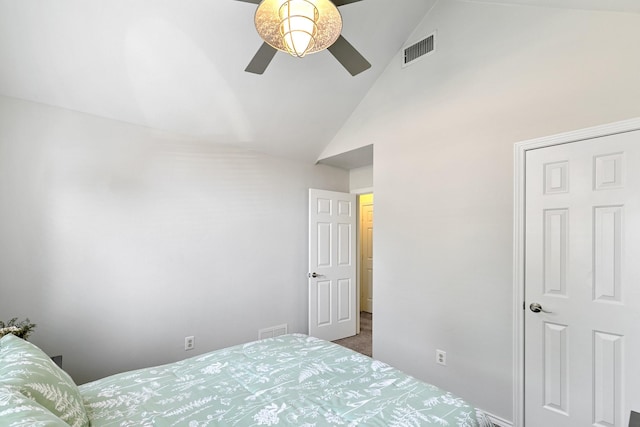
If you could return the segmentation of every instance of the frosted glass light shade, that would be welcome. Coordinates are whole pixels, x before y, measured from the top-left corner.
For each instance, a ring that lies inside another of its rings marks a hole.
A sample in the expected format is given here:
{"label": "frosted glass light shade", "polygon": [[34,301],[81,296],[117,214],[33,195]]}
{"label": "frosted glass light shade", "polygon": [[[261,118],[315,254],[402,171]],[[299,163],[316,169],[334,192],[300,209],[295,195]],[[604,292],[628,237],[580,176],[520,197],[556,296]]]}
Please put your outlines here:
{"label": "frosted glass light shade", "polygon": [[288,52],[294,56],[301,57],[305,55],[307,51],[315,45],[315,37],[317,33],[317,23],[319,16],[318,11],[314,4],[309,0],[286,0],[280,7],[279,14],[281,21],[280,28],[280,32]]}
{"label": "frosted glass light shade", "polygon": [[257,8],[255,16],[255,26],[262,39],[274,48],[291,54],[295,56],[300,56],[321,51],[332,45],[340,35],[342,28],[342,18],[336,6],[330,0],[263,0]]}

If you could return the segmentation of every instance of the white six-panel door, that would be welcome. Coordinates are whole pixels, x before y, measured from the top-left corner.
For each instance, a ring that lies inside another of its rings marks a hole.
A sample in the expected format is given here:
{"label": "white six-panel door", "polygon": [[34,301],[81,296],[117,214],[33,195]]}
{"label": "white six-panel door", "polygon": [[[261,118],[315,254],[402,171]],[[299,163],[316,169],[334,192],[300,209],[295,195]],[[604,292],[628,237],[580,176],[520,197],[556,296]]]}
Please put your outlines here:
{"label": "white six-panel door", "polygon": [[[526,155],[525,294],[525,348],[524,353],[525,427],[549,426],[578,427],[590,426],[627,427],[630,410],[640,411],[640,131],[636,131],[529,151]],[[542,311],[531,305],[538,303]]]}
{"label": "white six-panel door", "polygon": [[356,304],[356,229],[357,225],[356,208],[356,196],[352,194],[309,189],[309,335],[331,341],[355,335],[357,317]]}

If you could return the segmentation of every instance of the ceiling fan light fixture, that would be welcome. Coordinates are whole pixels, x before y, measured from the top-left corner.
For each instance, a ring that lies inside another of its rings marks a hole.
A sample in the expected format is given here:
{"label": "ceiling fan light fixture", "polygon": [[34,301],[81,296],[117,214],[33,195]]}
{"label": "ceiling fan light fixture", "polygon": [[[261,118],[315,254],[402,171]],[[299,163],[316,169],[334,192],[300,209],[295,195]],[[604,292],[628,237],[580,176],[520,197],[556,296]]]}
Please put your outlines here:
{"label": "ceiling fan light fixture", "polygon": [[324,50],[333,44],[338,38],[342,30],[342,18],[336,6],[329,0],[263,0],[258,6],[255,16],[255,25],[258,33],[263,40],[277,50],[287,52],[294,56],[299,57]]}
{"label": "ceiling fan light fixture", "polygon": [[291,55],[298,57],[303,57],[307,52],[311,48],[315,45],[315,37],[317,33],[317,23],[319,16],[318,10],[312,2],[308,0],[287,0],[280,6],[279,15],[281,20],[280,29],[280,33],[283,39],[283,43]]}

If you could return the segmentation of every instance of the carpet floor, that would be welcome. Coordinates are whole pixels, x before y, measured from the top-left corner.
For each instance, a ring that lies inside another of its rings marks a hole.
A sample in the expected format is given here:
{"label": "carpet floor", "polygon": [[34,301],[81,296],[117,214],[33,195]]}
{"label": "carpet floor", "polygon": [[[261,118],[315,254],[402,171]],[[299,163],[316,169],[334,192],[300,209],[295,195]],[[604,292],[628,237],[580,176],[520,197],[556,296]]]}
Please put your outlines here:
{"label": "carpet floor", "polygon": [[368,356],[372,357],[372,313],[362,312],[360,314],[360,322],[361,330],[360,334],[350,337],[334,341],[333,342]]}

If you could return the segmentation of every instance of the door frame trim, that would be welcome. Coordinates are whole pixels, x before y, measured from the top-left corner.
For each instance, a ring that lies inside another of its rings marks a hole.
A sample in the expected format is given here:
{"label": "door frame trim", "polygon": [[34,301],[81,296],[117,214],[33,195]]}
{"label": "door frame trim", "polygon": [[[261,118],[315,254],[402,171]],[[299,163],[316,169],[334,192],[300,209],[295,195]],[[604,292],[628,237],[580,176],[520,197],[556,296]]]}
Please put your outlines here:
{"label": "door frame trim", "polygon": [[575,142],[640,130],[640,118],[636,118],[612,123],[520,142],[514,145],[514,201],[513,224],[513,352],[513,414],[515,427],[524,427],[524,400],[525,396],[524,371],[524,352],[525,336],[524,332],[525,288],[524,276],[525,258],[525,161],[526,151]]}

